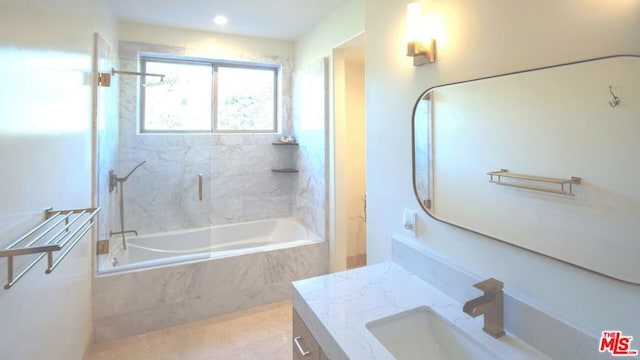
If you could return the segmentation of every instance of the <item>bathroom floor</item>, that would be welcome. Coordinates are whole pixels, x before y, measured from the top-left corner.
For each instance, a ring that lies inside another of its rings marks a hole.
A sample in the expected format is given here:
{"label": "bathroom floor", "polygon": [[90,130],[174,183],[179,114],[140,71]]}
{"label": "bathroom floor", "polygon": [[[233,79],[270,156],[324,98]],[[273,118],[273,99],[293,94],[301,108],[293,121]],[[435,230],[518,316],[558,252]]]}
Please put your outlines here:
{"label": "bathroom floor", "polygon": [[177,359],[181,360],[244,359],[292,359],[291,301],[284,301],[218,317],[134,336],[96,345],[90,350],[86,360],[125,360],[129,359],[142,360],[148,359],[161,360]]}

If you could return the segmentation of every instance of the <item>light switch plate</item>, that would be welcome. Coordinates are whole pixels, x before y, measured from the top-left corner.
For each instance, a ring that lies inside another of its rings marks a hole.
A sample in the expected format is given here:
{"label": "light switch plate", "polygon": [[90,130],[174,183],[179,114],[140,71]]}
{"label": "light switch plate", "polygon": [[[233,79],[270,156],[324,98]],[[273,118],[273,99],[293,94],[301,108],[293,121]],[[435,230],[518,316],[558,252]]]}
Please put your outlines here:
{"label": "light switch plate", "polygon": [[416,236],[416,213],[415,211],[406,209],[403,214],[403,225],[404,229],[414,237]]}

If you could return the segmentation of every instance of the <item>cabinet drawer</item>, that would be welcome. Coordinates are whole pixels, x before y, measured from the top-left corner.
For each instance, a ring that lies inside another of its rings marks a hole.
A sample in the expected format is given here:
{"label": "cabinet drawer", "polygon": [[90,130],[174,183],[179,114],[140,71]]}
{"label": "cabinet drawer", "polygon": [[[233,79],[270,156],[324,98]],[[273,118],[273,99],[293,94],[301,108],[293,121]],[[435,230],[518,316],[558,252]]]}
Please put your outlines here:
{"label": "cabinet drawer", "polygon": [[293,360],[320,360],[320,350],[319,346],[294,308],[293,311],[293,322],[292,326],[293,340]]}

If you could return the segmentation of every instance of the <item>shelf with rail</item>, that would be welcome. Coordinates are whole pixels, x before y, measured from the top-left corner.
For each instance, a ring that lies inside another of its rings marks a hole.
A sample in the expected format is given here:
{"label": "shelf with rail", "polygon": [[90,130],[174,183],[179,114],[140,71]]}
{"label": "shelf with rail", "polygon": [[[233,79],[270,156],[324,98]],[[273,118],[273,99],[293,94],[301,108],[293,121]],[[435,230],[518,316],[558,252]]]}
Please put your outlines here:
{"label": "shelf with rail", "polygon": [[275,173],[296,173],[300,172],[296,169],[292,168],[274,168],[270,170]]}
{"label": "shelf with rail", "polygon": [[[581,184],[581,177],[561,178],[548,177],[515,173],[511,172],[506,169],[501,169],[498,171],[493,171],[486,174],[490,176],[489,182],[499,185],[524,189],[537,191],[568,196],[575,196],[573,190],[573,185]],[[559,185],[559,188],[555,189],[539,186],[513,182],[505,182],[502,178],[512,179],[518,181],[547,184]]]}
{"label": "shelf with rail", "polygon": [[[24,234],[0,250],[0,258],[7,258],[7,282],[3,287],[8,290],[43,258],[47,255],[47,266],[45,273],[49,275],[91,229],[95,223],[95,218],[101,208],[93,208],[66,210],[55,210],[49,208],[44,210],[43,220]],[[21,264],[19,274],[15,274],[16,266],[14,258],[25,255],[36,255],[31,261]]]}
{"label": "shelf with rail", "polygon": [[300,144],[296,142],[273,142],[272,145],[276,145],[293,146],[297,146]]}

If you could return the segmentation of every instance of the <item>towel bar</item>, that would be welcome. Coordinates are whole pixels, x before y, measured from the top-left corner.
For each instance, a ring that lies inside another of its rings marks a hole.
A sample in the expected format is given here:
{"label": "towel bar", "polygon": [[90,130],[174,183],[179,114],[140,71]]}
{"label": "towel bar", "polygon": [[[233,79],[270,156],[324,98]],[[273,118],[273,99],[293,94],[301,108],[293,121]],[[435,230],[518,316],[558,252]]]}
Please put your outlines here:
{"label": "towel bar", "polygon": [[[3,288],[9,289],[42,259],[46,254],[48,258],[48,265],[45,273],[50,274],[94,225],[94,219],[100,208],[75,209],[71,210],[55,210],[49,208],[44,210],[44,220],[32,229],[0,251],[0,258],[7,257],[7,282]],[[40,254],[26,265],[18,274],[14,276],[14,256]],[[33,238],[21,247],[17,246],[31,238]],[[54,252],[61,254],[54,259]]]}

